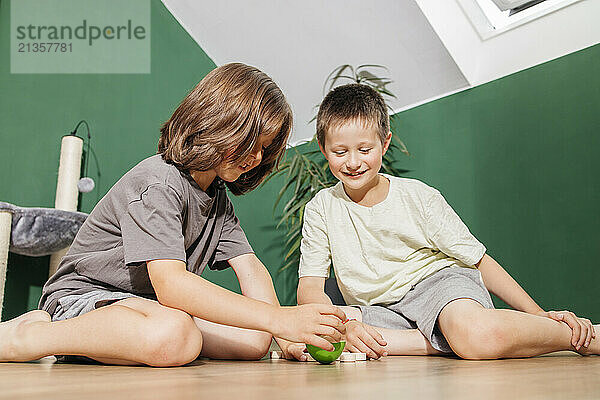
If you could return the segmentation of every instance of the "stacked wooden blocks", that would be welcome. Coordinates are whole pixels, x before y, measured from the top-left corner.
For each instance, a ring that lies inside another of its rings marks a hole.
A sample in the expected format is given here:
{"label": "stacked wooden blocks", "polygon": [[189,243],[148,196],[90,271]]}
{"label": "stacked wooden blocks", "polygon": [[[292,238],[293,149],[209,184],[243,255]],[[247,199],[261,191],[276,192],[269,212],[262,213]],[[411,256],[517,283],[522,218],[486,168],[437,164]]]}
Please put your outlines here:
{"label": "stacked wooden blocks", "polygon": [[[366,353],[357,353],[343,352],[336,361],[345,362],[367,361]],[[273,360],[284,359],[282,351],[272,351],[270,358]],[[317,362],[310,354],[306,353],[307,361],[312,362]]]}

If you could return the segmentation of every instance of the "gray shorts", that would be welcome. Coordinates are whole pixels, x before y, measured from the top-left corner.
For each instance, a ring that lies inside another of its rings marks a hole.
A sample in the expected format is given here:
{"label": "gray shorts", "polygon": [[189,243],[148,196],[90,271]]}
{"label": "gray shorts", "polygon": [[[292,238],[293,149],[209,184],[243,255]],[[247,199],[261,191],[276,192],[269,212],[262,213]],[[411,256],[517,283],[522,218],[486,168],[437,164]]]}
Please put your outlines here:
{"label": "gray shorts", "polygon": [[453,300],[464,298],[475,300],[484,307],[490,309],[494,308],[490,295],[483,282],[480,272],[476,269],[457,267],[447,267],[431,275],[412,287],[410,291],[398,302],[389,305],[357,306],[362,310],[363,322],[371,326],[393,329],[419,329],[436,350],[447,353],[452,353],[450,346],[442,334],[437,323],[438,316],[444,307]]}
{"label": "gray shorts", "polygon": [[52,320],[55,321],[70,319],[123,299],[133,297],[141,297],[131,293],[121,292],[113,292],[105,290],[94,290],[88,293],[63,296],[58,300],[56,308],[52,316]]}

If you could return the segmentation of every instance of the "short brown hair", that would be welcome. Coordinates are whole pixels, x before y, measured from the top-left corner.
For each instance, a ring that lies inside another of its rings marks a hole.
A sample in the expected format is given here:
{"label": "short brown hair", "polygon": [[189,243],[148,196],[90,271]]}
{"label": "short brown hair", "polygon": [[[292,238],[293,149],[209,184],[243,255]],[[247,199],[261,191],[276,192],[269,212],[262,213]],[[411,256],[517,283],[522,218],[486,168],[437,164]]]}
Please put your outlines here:
{"label": "short brown hair", "polygon": [[375,90],[367,85],[359,84],[348,84],[342,86],[336,87],[327,94],[320,106],[317,117],[317,139],[320,145],[324,147],[326,135],[328,130],[335,127],[339,127],[351,121],[355,120],[371,126],[377,126],[380,142],[384,144],[390,130],[389,116],[385,102],[381,95]]}
{"label": "short brown hair", "polygon": [[164,160],[187,172],[194,170],[202,171],[211,170],[223,162],[235,162],[247,158],[255,145],[260,134],[275,134],[273,141],[265,150],[260,165],[243,174],[234,182],[225,182],[231,192],[236,195],[245,193],[257,187],[260,183],[277,165],[283,154],[292,126],[292,112],[282,92],[269,76],[254,67],[239,63],[230,63],[215,69],[205,76],[183,100],[168,121],[163,124],[158,145],[158,152]]}

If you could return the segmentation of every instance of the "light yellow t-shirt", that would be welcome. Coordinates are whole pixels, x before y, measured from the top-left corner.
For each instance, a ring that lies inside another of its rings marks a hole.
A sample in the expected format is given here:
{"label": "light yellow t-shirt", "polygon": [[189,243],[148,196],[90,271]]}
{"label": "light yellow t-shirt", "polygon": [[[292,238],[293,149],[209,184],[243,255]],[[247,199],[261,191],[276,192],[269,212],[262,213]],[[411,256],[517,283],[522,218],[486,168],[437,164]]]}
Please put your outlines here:
{"label": "light yellow t-shirt", "polygon": [[442,268],[454,265],[471,268],[484,256],[486,249],[470,232],[466,226],[437,190],[415,179],[402,178],[381,174],[390,180],[389,192],[385,200],[371,207],[362,206],[352,201],[345,192],[341,182],[331,188],[323,189],[306,205],[303,222],[299,276],[329,277],[329,265],[333,265],[339,288],[347,304],[373,305],[394,303],[402,299],[412,286]]}

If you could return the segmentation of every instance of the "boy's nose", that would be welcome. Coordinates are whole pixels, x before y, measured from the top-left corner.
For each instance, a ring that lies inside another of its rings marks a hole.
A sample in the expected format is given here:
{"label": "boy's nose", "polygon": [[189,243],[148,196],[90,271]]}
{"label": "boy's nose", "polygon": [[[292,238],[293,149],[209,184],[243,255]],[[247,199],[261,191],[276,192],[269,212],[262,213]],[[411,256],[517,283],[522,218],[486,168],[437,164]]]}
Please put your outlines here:
{"label": "boy's nose", "polygon": [[350,154],[348,160],[346,164],[349,169],[358,169],[360,166],[360,158],[353,154]]}
{"label": "boy's nose", "polygon": [[252,153],[251,154],[252,159],[251,163],[254,167],[255,166],[259,165],[262,160],[262,149]]}

